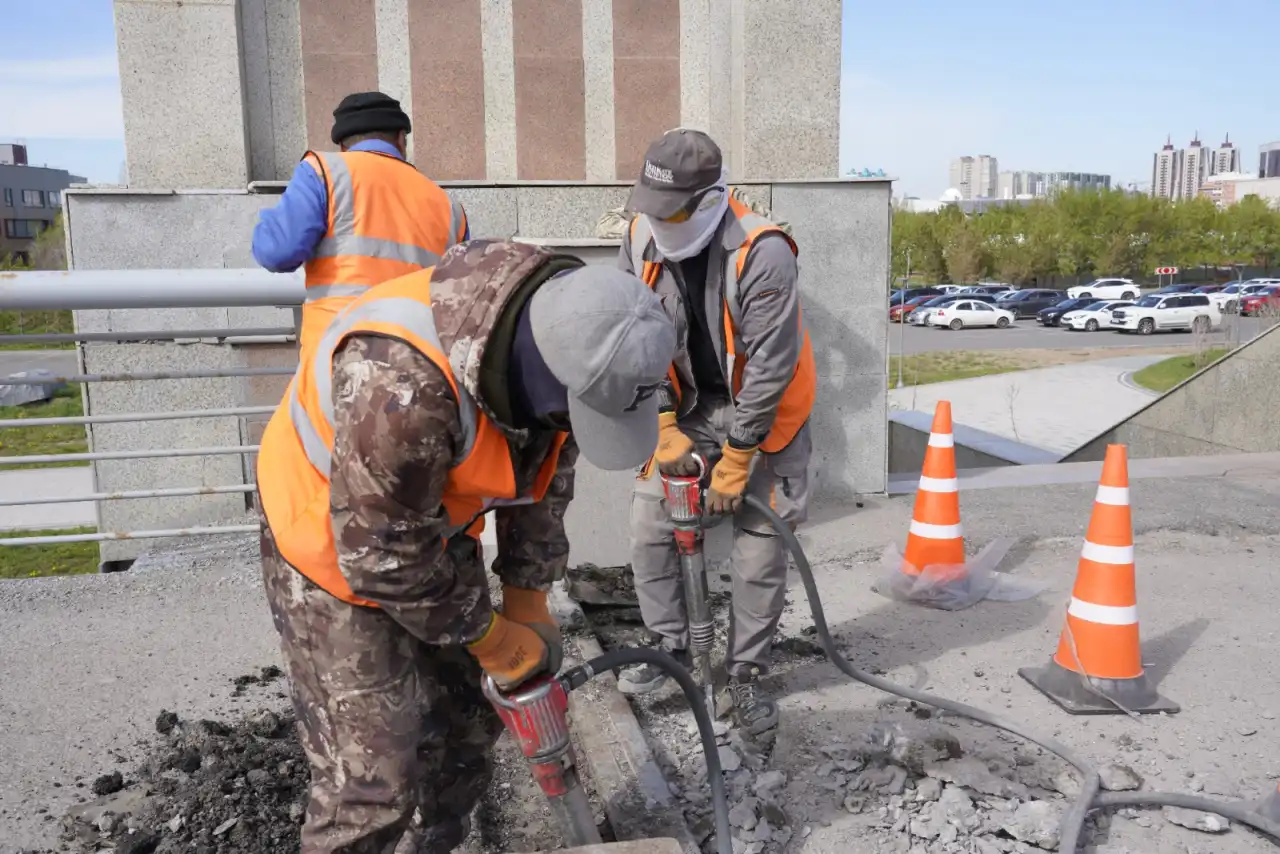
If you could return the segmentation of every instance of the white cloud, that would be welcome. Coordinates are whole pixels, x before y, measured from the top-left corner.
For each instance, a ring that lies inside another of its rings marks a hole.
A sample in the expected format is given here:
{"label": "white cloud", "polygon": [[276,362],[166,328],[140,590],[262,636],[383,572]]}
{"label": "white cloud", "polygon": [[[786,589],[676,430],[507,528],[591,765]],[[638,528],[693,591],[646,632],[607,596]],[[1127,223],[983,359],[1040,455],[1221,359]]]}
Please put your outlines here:
{"label": "white cloud", "polygon": [[120,139],[123,135],[122,111],[117,62],[113,52],[96,56],[58,60],[0,60],[0,138]]}

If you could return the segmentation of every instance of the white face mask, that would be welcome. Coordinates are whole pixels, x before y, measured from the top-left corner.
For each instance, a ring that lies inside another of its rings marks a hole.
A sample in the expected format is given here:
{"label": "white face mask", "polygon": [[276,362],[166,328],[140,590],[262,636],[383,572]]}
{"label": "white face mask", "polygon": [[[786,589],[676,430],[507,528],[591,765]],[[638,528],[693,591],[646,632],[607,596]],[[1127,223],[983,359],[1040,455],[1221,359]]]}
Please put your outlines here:
{"label": "white face mask", "polygon": [[655,244],[664,258],[675,261],[680,261],[695,256],[708,245],[715,233],[728,207],[729,194],[725,175],[722,171],[721,183],[703,196],[698,207],[688,220],[678,223],[665,222],[649,218]]}

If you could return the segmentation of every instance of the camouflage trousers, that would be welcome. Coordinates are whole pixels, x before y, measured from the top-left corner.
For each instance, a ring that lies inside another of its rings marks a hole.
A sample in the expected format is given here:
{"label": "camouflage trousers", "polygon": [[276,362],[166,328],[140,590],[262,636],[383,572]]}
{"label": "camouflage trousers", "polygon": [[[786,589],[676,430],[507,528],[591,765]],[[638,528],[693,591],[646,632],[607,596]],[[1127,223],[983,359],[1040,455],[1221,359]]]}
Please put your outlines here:
{"label": "camouflage trousers", "polygon": [[301,854],[446,854],[466,839],[469,813],[486,791],[491,777],[491,750],[503,726],[480,692],[480,668],[463,648],[435,647],[422,643],[379,609],[350,605],[328,594],[283,560],[265,523],[261,540],[265,590],[275,626],[280,635],[302,742],[311,768],[311,790],[301,835]]}

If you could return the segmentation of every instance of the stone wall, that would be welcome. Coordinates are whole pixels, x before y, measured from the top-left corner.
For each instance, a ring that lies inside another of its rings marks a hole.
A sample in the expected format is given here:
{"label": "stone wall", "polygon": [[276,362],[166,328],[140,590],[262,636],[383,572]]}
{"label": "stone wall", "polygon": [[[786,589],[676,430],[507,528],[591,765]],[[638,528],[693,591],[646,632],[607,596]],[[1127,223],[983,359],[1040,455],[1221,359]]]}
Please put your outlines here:
{"label": "stone wall", "polygon": [[140,187],[241,188],[251,181],[285,180],[307,147],[330,148],[331,111],[349,92],[379,89],[399,99],[412,117],[411,154],[424,172],[440,180],[634,181],[647,143],[675,125],[709,131],[724,147],[731,174],[746,179],[831,179],[838,175],[842,0],[468,0],[201,0],[114,0],[130,186]]}

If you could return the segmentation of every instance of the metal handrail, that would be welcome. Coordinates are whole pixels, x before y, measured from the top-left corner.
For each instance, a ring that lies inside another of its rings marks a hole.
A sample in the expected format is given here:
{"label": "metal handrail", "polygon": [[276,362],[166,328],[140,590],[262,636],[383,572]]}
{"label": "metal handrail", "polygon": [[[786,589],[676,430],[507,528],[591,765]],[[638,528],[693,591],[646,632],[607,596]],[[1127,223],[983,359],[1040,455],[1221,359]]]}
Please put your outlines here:
{"label": "metal handrail", "polygon": [[[87,344],[98,345],[163,342],[235,345],[297,341],[298,310],[305,293],[302,273],[279,275],[256,269],[33,272],[0,272],[0,310],[79,310],[274,307],[294,309],[295,326],[49,333],[0,335],[0,344]],[[36,372],[24,377],[0,377],[0,386],[248,378],[292,375],[297,368],[291,366],[85,373],[56,376]],[[82,416],[0,419],[0,429],[66,426],[88,426],[269,415],[275,406],[225,406],[203,410],[89,413]],[[0,456],[0,472],[23,465],[237,455],[247,458],[258,453],[258,445],[241,445]],[[210,486],[158,486],[154,488],[29,497],[6,495],[0,498],[0,507],[47,505],[256,493],[256,483],[235,483]],[[257,525],[239,525],[198,525],[148,530],[0,537],[0,546],[10,547],[255,532]]]}

